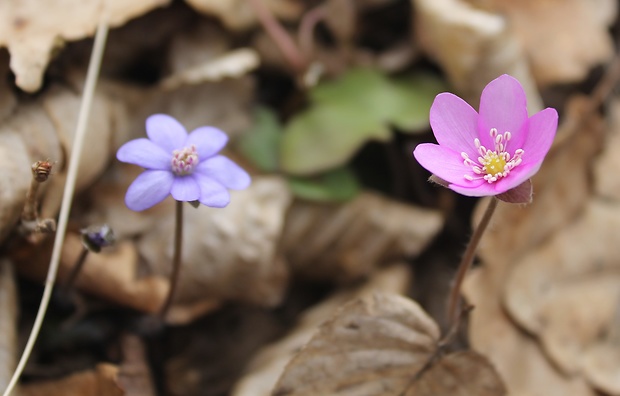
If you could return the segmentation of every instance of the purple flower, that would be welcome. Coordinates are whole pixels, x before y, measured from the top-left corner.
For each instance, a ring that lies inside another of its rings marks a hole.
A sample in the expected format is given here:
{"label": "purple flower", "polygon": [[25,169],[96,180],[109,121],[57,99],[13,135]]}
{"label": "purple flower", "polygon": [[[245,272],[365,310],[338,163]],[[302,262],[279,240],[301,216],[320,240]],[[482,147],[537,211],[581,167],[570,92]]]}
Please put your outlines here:
{"label": "purple flower", "polygon": [[173,117],[162,114],[155,114],[146,119],[146,129],[148,137],[129,141],[119,148],[116,157],[120,161],[137,165],[146,169],[129,187],[125,198],[126,206],[135,211],[141,211],[149,208],[162,201],[170,194],[176,201],[197,201],[211,207],[225,207],[231,200],[227,189],[246,189],[250,183],[250,175],[228,158],[217,154],[228,142],[228,136],[221,130],[208,126],[200,127],[188,134],[185,128]]}
{"label": "purple flower", "polygon": [[539,169],[545,156],[551,147],[557,129],[558,115],[555,109],[547,108],[530,117],[528,115],[524,90],[516,79],[508,75],[503,75],[488,84],[481,94],[479,114],[462,99],[450,93],[438,94],[430,110],[430,123],[434,134],[439,144],[419,144],[413,153],[418,162],[437,177],[445,181],[450,189],[467,196],[492,196],[504,193],[527,182]]}

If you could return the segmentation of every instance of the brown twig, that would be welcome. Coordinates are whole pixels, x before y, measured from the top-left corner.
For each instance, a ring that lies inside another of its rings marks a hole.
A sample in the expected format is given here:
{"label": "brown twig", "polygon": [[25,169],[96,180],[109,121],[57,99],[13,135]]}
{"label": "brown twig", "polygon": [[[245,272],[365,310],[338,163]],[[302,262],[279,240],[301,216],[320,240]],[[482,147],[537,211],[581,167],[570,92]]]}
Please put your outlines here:
{"label": "brown twig", "polygon": [[317,24],[326,18],[327,14],[327,8],[323,5],[319,5],[305,14],[301,20],[298,33],[298,41],[301,51],[308,57],[312,56],[314,49],[314,31]]}

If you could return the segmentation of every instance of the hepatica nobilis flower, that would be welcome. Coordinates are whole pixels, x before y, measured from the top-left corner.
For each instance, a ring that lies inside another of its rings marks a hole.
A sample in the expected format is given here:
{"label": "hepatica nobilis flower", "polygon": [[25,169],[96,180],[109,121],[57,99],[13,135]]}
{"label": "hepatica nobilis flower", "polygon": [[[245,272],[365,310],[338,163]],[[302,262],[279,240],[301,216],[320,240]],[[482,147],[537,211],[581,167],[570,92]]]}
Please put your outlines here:
{"label": "hepatica nobilis flower", "polygon": [[126,205],[132,210],[141,211],[149,208],[165,199],[170,194],[177,201],[199,202],[204,205],[218,208],[225,207],[230,201],[229,189],[239,190],[247,188],[250,183],[250,175],[227,157],[218,154],[228,141],[228,136],[221,130],[208,126],[199,127],[188,134],[185,128],[173,117],[162,114],[156,114],[149,117],[146,121],[147,138],[142,138],[130,141],[121,146],[117,153],[117,160],[146,168],[128,188],[125,199]]}
{"label": "hepatica nobilis flower", "polygon": [[450,93],[442,93],[437,96],[430,110],[430,125],[439,144],[419,144],[414,151],[414,156],[422,166],[447,183],[447,187],[465,196],[493,196],[502,194],[523,184],[538,171],[553,141],[557,129],[558,115],[555,109],[547,108],[528,118],[525,93],[520,83],[514,78],[508,75],[503,75],[487,84],[481,95],[479,114],[462,99]]}

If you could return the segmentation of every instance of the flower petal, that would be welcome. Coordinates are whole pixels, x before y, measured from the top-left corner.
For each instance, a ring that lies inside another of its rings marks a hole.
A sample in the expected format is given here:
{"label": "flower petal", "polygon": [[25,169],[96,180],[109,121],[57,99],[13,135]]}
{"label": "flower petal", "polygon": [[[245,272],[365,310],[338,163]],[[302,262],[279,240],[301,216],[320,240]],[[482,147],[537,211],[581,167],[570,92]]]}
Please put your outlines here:
{"label": "flower petal", "polygon": [[511,132],[512,136],[511,147],[513,143],[519,147],[522,143],[525,124],[528,118],[526,96],[522,86],[514,77],[507,75],[502,75],[489,83],[484,89],[481,95],[479,112],[480,112],[479,126],[481,143],[486,147],[492,149],[494,145],[489,134],[491,128],[497,128],[499,135],[507,131]]}
{"label": "flower petal", "polygon": [[116,156],[119,161],[137,165],[147,169],[162,170],[170,169],[171,156],[168,154],[160,147],[151,141],[145,138],[140,138],[128,142],[122,145],[118,150]]}
{"label": "flower petal", "polygon": [[462,195],[473,197],[492,196],[499,194],[495,189],[494,183],[487,183],[484,179],[482,184],[476,187],[462,186],[454,184],[449,185],[450,189]]}
{"label": "flower petal", "polygon": [[424,144],[419,144],[415,149],[413,154],[419,163],[433,174],[450,183],[454,183],[469,188],[474,188],[482,184],[485,180],[478,180],[470,181],[465,179],[464,175],[469,174],[475,176],[471,168],[463,164],[463,160],[460,154],[442,146],[426,143]]}
{"label": "flower petal", "polygon": [[552,108],[547,108],[532,116],[528,121],[528,126],[526,139],[522,146],[524,151],[523,160],[523,164],[539,163],[543,161],[551,146],[557,130],[558,120],[558,115],[556,110]]}
{"label": "flower petal", "polygon": [[226,188],[238,190],[245,189],[250,185],[251,179],[248,173],[227,157],[219,155],[205,161],[201,161],[194,171],[215,180]]}
{"label": "flower petal", "polygon": [[515,168],[511,170],[509,175],[506,177],[501,179],[494,183],[497,193],[502,193],[518,186],[524,182],[529,179],[536,173],[537,173],[542,163],[542,161],[535,164],[530,164],[522,163]]}
{"label": "flower petal", "polygon": [[148,137],[156,144],[162,148],[167,153],[172,154],[173,150],[182,149],[187,136],[187,130],[176,119],[168,115],[162,114],[155,114],[148,117],[146,121],[146,129]]}
{"label": "flower petal", "polygon": [[166,198],[170,192],[174,178],[173,174],[169,171],[157,170],[147,170],[138,176],[128,188],[125,198],[125,202],[128,208],[135,211],[141,211],[149,208],[160,202]]}
{"label": "flower petal", "polygon": [[430,110],[430,124],[434,134],[439,144],[458,153],[465,152],[472,157],[477,157],[474,141],[478,136],[478,115],[474,109],[466,102],[457,96],[450,93],[440,93],[435,99]]}
{"label": "flower petal", "polygon": [[200,195],[200,188],[196,179],[191,175],[186,176],[176,177],[175,176],[170,192],[172,196],[175,200],[184,202],[195,201],[199,199]]}
{"label": "flower petal", "polygon": [[221,208],[227,206],[230,201],[230,195],[227,189],[222,185],[212,178],[196,172],[193,175],[197,182],[200,188],[200,196],[199,200],[201,204],[212,207]]}
{"label": "flower petal", "polygon": [[194,144],[196,147],[198,154],[200,160],[204,160],[216,154],[225,146],[228,141],[228,137],[226,133],[214,127],[207,126],[203,126],[192,131],[187,138],[184,146],[188,146]]}

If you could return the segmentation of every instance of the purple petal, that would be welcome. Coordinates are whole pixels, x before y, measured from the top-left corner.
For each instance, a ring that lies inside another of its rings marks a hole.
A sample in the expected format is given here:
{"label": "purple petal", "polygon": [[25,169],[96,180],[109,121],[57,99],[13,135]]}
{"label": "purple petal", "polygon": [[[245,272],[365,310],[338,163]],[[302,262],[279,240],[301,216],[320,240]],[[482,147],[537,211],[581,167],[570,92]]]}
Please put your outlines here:
{"label": "purple petal", "polygon": [[183,144],[187,138],[187,133],[182,124],[172,117],[164,114],[156,114],[148,117],[146,121],[146,128],[148,137],[156,144],[162,148],[166,152],[171,154],[175,150],[183,148]]}
{"label": "purple petal", "polygon": [[558,120],[558,115],[556,110],[552,108],[547,108],[537,113],[528,120],[528,126],[526,139],[522,147],[524,151],[523,160],[523,164],[539,163],[543,161],[551,146],[557,130]]}
{"label": "purple petal", "polygon": [[454,183],[471,188],[481,185],[484,180],[469,181],[463,176],[467,174],[474,176],[472,168],[463,164],[463,159],[459,153],[438,145],[426,143],[424,144],[419,144],[415,149],[413,154],[419,163],[425,168],[433,174],[450,183]]}
{"label": "purple petal", "polygon": [[172,196],[175,200],[184,202],[195,201],[199,199],[200,195],[200,188],[197,181],[191,174],[187,176],[175,177],[170,191]]}
{"label": "purple petal", "polygon": [[138,176],[128,188],[125,198],[125,202],[128,208],[135,211],[141,211],[149,208],[160,202],[166,198],[170,192],[174,178],[173,174],[169,171],[157,170],[147,170]]}
{"label": "purple petal", "polygon": [[225,146],[228,141],[228,137],[226,133],[214,127],[207,126],[203,126],[192,131],[186,139],[185,146],[195,145],[198,153],[199,159],[204,160],[216,154]]}
{"label": "purple petal", "polygon": [[212,178],[196,172],[193,174],[200,187],[200,196],[199,200],[201,204],[212,207],[221,208],[227,206],[230,201],[230,195],[227,189],[222,185]]}
{"label": "purple petal", "polygon": [[488,84],[484,89],[481,96],[480,105],[480,117],[479,121],[480,139],[483,145],[488,148],[493,148],[494,145],[489,134],[491,128],[496,128],[499,134],[509,131],[512,135],[512,143],[518,145],[522,145],[525,124],[528,118],[527,107],[527,101],[525,93],[519,81],[508,75],[502,75]]}
{"label": "purple petal", "polygon": [[430,124],[434,134],[439,144],[447,148],[459,153],[464,151],[472,157],[476,155],[474,140],[478,135],[478,115],[474,109],[466,102],[457,96],[450,93],[443,93],[436,96],[430,111]]}
{"label": "purple petal", "polygon": [[147,169],[162,170],[170,169],[171,156],[168,154],[160,147],[151,141],[145,138],[140,138],[126,143],[119,148],[116,156],[119,161],[137,165]]}
{"label": "purple petal", "polygon": [[199,173],[210,178],[215,180],[226,188],[237,190],[245,189],[250,185],[251,179],[248,173],[227,157],[220,155],[218,155],[200,163],[195,169],[195,173]]}

